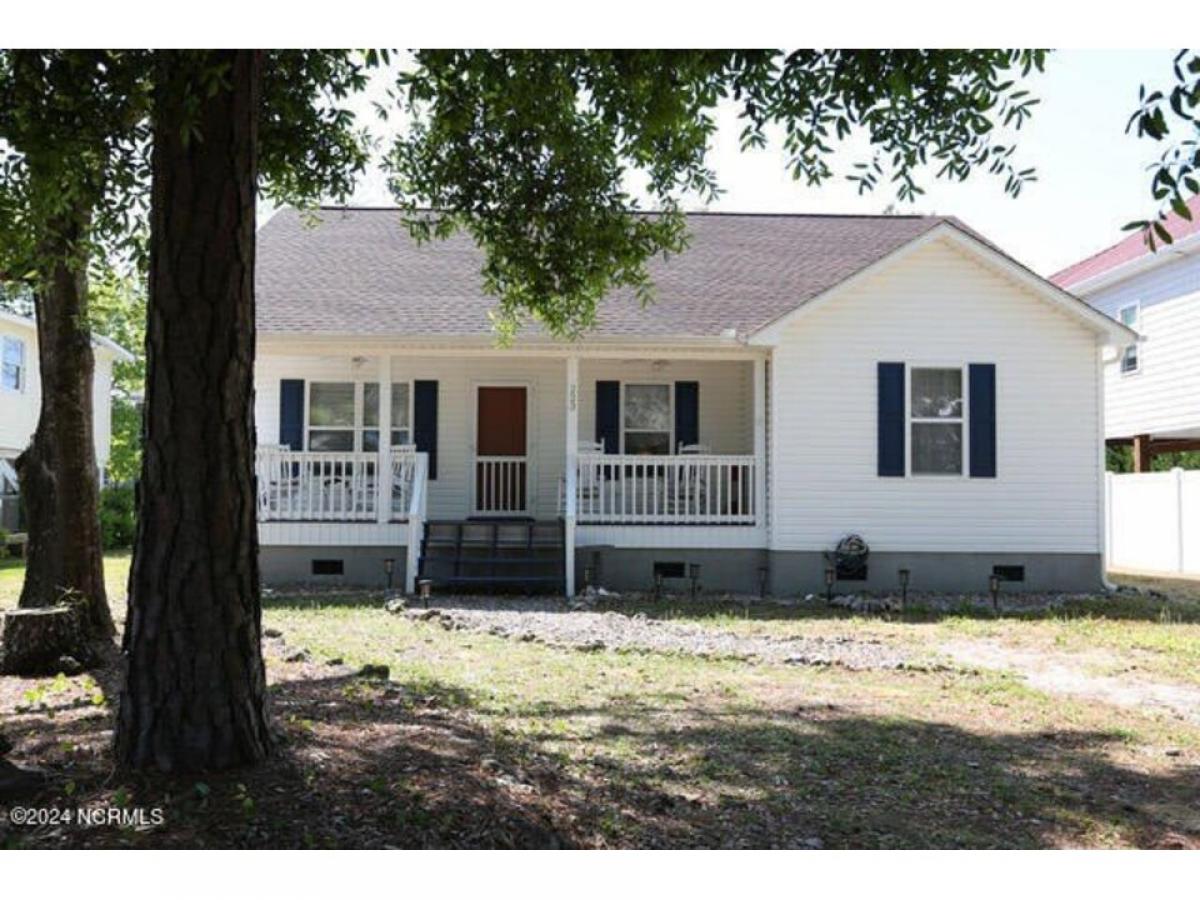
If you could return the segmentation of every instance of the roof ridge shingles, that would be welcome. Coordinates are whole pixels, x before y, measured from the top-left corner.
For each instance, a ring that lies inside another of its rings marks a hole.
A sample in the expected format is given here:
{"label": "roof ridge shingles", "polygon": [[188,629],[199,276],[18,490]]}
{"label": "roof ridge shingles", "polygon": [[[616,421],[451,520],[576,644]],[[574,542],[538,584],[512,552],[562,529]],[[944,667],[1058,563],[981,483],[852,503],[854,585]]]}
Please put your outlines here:
{"label": "roof ridge shingles", "polygon": [[[311,227],[298,210],[281,210],[260,228],[256,282],[259,331],[268,334],[358,334],[382,336],[463,337],[493,334],[489,314],[496,304],[481,286],[482,253],[464,233],[426,244],[413,242],[399,216],[372,215],[399,209],[334,206],[323,208],[332,213]],[[944,216],[862,216],[858,215],[689,213],[690,246],[683,253],[649,262],[656,301],[643,308],[629,290],[616,290],[603,299],[592,335],[601,338],[718,338],[731,327],[746,335],[947,221],[974,235],[958,221]]]}

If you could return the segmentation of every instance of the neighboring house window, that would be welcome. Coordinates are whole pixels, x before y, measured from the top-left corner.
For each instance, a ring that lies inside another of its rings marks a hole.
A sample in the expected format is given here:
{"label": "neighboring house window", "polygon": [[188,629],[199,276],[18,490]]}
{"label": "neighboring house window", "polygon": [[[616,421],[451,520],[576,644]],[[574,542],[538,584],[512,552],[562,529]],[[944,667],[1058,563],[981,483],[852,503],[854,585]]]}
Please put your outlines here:
{"label": "neighboring house window", "polygon": [[[1122,374],[1137,372],[1140,367],[1137,344],[1133,344],[1126,347],[1121,358],[1121,370]],[[1140,328],[1140,304],[1132,304],[1119,309],[1119,319],[1122,324],[1136,331]]]}
{"label": "neighboring house window", "polygon": [[308,426],[308,449],[315,451],[354,451],[356,442],[356,383],[312,382],[309,387]]}
{"label": "neighboring house window", "polygon": [[648,454],[665,455],[671,453],[673,435],[672,394],[670,384],[624,384],[623,389],[623,452],[630,454]]}
{"label": "neighboring house window", "polygon": [[[392,383],[391,417],[392,421],[391,446],[412,444],[410,399],[411,394],[408,382]],[[379,385],[375,383],[368,383],[363,385],[363,434],[362,449],[366,451],[377,451],[379,446]]]}
{"label": "neighboring house window", "polygon": [[961,368],[921,368],[913,367],[910,377],[909,425],[911,440],[911,472],[915,475],[961,475],[963,471],[964,415],[963,372]]}
{"label": "neighboring house window", "polygon": [[7,391],[20,392],[24,390],[26,374],[25,363],[25,343],[18,339],[7,336],[3,338],[0,359],[0,387]]}
{"label": "neighboring house window", "polygon": [[11,460],[0,457],[0,494],[16,494],[19,490],[19,482],[14,465],[15,460]]}

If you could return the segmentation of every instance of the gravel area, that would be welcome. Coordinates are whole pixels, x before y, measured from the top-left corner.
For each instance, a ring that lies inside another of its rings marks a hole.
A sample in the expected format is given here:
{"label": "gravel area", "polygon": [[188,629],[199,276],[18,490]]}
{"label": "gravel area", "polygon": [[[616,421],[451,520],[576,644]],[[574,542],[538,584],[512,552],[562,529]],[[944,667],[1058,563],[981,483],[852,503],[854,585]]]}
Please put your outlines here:
{"label": "gravel area", "polygon": [[542,642],[547,645],[585,651],[641,651],[781,664],[822,666],[839,665],[853,670],[910,668],[910,654],[882,641],[848,636],[800,638],[796,637],[745,636],[684,623],[650,619],[644,615],[564,609],[560,601],[495,599],[459,600],[438,597],[429,608],[396,609],[413,620],[433,622],[447,629],[486,633],[514,640]]}

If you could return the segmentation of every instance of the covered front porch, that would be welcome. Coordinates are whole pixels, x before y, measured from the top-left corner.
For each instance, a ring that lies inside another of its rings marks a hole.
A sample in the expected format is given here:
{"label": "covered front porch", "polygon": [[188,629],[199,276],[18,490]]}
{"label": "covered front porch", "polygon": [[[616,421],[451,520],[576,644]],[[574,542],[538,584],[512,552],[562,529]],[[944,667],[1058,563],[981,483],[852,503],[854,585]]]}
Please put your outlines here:
{"label": "covered front porch", "polygon": [[260,349],[257,379],[259,447],[257,461],[260,541],[265,547],[390,547],[410,591],[421,570],[427,523],[505,519],[561,522],[564,590],[574,593],[576,548],[594,546],[686,548],[765,546],[766,359],[745,347],[697,352],[665,348],[638,354],[627,348],[578,352],[481,349],[473,353],[393,348],[369,355],[305,347]]}

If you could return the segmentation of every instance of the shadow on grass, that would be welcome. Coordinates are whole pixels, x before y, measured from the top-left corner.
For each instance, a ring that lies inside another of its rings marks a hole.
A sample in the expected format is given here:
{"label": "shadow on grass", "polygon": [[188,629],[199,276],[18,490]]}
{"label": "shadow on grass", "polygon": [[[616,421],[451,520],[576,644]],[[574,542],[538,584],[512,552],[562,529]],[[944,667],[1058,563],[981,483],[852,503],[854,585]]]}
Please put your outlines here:
{"label": "shadow on grass", "polygon": [[4,839],[29,846],[414,847],[802,847],[818,841],[825,847],[1037,847],[1114,842],[1151,846],[1200,846],[1200,773],[1193,769],[1153,775],[1115,764],[1106,752],[1127,737],[1119,732],[1065,730],[988,734],[912,718],[872,716],[826,704],[804,703],[772,708],[731,702],[716,706],[648,692],[606,705],[540,703],[515,709],[498,708],[463,687],[433,679],[382,683],[340,676],[283,681],[272,689],[272,706],[284,740],[268,764],[242,771],[186,777],[112,773],[107,758],[108,716],[99,711],[75,718],[31,715],[21,723],[22,755],[35,756],[66,746],[100,748],[53,764],[60,778],[39,803],[63,805],[66,779],[74,784],[73,804],[103,802],[165,808],[167,826],[146,832],[114,829],[11,833]]}

